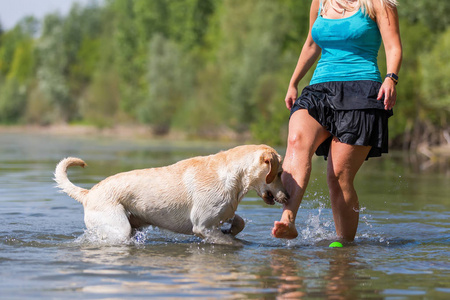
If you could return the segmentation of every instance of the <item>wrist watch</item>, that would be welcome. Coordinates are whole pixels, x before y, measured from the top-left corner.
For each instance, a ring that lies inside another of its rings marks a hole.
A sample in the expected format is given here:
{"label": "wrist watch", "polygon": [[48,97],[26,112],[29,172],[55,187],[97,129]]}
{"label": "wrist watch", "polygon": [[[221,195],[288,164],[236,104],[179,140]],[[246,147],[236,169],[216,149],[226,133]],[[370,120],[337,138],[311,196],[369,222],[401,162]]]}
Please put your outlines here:
{"label": "wrist watch", "polygon": [[385,78],[389,78],[393,80],[396,86],[398,83],[398,79],[399,79],[398,75],[397,75],[394,73],[388,73]]}

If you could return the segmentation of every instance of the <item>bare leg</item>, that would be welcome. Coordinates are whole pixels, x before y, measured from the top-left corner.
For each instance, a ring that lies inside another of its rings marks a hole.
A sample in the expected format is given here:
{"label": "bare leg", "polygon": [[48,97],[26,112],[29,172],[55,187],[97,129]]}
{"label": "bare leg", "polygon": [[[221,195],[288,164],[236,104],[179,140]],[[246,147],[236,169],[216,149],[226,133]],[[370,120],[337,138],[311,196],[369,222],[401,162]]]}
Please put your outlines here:
{"label": "bare leg", "polygon": [[350,241],[354,240],[358,226],[359,214],[359,205],[358,198],[353,182],[357,172],[365,160],[370,150],[371,146],[355,146],[339,142],[338,138],[333,138],[328,159],[327,176],[334,221],[337,235],[342,239]]}
{"label": "bare leg", "polygon": [[295,225],[296,216],[309,180],[311,169],[311,160],[314,153],[320,144],[330,136],[330,133],[308,114],[307,110],[301,109],[294,113],[291,117],[289,124],[289,132],[287,149],[283,164],[283,168],[282,181],[290,197],[287,203],[284,205],[281,220],[274,223],[274,227],[271,234],[278,238],[294,239],[298,234]]}

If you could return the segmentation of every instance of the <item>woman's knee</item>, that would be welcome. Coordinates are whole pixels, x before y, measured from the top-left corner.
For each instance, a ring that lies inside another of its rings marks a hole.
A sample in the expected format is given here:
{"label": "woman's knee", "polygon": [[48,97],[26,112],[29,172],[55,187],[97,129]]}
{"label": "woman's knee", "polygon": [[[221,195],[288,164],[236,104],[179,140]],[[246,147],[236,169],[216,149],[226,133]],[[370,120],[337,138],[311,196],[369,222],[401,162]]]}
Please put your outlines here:
{"label": "woman's knee", "polygon": [[290,149],[301,150],[306,149],[311,146],[309,145],[312,143],[308,142],[308,141],[303,133],[299,132],[295,132],[293,133],[289,133],[288,140],[288,147],[292,148]]}
{"label": "woman's knee", "polygon": [[288,148],[292,149],[296,151],[305,151],[309,153],[313,154],[315,150],[330,134],[326,129],[321,126],[315,119],[310,116],[306,110],[299,110],[292,115],[290,120],[289,127],[288,144]]}
{"label": "woman's knee", "polygon": [[353,176],[351,176],[344,170],[328,169],[327,176],[327,181],[330,192],[347,194],[348,193],[352,193],[354,190],[353,180]]}
{"label": "woman's knee", "polygon": [[328,170],[327,177],[327,183],[331,191],[332,188],[333,190],[339,188],[339,179],[337,175],[333,172],[329,172]]}
{"label": "woman's knee", "polygon": [[305,133],[299,131],[295,132],[289,134],[287,143],[287,152],[295,153],[300,156],[304,159],[308,158],[310,160],[313,156],[315,151],[318,146],[318,143],[315,138]]}

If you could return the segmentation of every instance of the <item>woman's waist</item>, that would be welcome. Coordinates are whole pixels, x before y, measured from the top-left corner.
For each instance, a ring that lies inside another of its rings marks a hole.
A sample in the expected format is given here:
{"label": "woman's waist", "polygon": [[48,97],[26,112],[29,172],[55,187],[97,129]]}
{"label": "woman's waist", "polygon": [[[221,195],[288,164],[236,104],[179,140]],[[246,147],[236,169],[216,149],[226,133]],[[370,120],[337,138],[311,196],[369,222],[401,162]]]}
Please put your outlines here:
{"label": "woman's waist", "polygon": [[314,72],[311,84],[320,82],[341,81],[347,81],[370,80],[382,82],[380,72],[378,66],[376,62],[372,62],[365,60],[360,62],[338,61],[334,61],[332,62],[320,60]]}

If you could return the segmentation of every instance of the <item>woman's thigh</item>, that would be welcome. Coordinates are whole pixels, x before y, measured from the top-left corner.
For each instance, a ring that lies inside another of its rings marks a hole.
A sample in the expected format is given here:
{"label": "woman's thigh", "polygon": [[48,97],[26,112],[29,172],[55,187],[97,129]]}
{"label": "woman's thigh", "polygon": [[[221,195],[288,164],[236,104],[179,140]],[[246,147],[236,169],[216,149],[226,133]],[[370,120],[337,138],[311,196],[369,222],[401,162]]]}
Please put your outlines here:
{"label": "woman's thigh", "polygon": [[327,170],[328,176],[328,180],[338,180],[352,184],[355,176],[365,160],[371,148],[370,146],[351,145],[340,142],[336,137],[333,137],[330,147]]}
{"label": "woman's thigh", "polygon": [[[289,122],[288,147],[287,153],[291,150],[296,150],[300,149],[309,150],[312,155],[319,145],[327,139],[331,134],[319,123],[312,117],[311,117],[306,109],[300,109],[293,113]],[[290,148],[297,148],[295,149],[288,149]]]}

